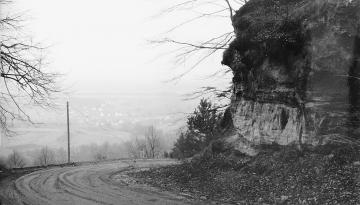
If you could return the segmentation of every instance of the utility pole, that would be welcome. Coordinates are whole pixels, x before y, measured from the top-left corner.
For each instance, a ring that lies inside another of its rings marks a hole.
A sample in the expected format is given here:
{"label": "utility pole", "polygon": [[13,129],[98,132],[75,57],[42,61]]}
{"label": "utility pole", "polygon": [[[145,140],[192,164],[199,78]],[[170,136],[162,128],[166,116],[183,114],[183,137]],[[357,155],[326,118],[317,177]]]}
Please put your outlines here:
{"label": "utility pole", "polygon": [[[1,51],[3,44],[2,46],[2,42],[0,38],[0,72],[2,73],[4,71],[3,66],[3,58],[2,60],[3,56]],[[3,147],[4,145],[4,140],[5,142],[4,137],[5,137],[4,135],[5,133],[3,127],[0,131],[0,147]],[[0,21],[1,19],[1,6],[0,8]]]}
{"label": "utility pole", "polygon": [[[3,72],[3,68],[2,53],[1,51],[2,47],[2,42],[0,39],[0,69],[1,69],[0,71]],[[4,143],[3,129],[1,129],[0,134],[0,147],[3,147],[4,146],[3,142]],[[1,7],[0,9],[0,21],[1,19]]]}
{"label": "utility pole", "polygon": [[66,105],[67,109],[67,128],[68,144],[68,162],[70,165],[70,129],[69,114],[69,103],[67,100],[67,107]]}

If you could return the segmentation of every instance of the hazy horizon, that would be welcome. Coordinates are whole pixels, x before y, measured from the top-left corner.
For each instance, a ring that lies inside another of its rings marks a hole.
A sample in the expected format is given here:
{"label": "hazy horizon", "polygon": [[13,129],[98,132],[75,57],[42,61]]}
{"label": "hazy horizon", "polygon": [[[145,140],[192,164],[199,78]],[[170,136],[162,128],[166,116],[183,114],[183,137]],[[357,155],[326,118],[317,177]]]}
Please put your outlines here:
{"label": "hazy horizon", "polygon": [[[148,41],[161,39],[168,36],[184,41],[189,40],[195,41],[210,37],[232,27],[226,23],[227,19],[212,19],[213,23],[207,25],[200,21],[187,25],[172,32],[168,32],[173,26],[193,17],[193,11],[182,12],[159,16],[162,11],[174,3],[165,0],[157,1],[149,1],[141,0],[122,2],[111,0],[101,4],[96,1],[89,1],[81,0],[77,1],[15,0],[10,5],[8,10],[2,15],[20,14],[24,20],[22,31],[31,36],[34,41],[46,46],[45,59],[48,63],[47,69],[64,75],[59,80],[60,87],[63,91],[57,98],[55,102],[57,108],[53,110],[49,109],[43,110],[38,108],[34,109],[30,107],[26,109],[33,120],[40,124],[32,124],[16,121],[11,128],[17,133],[10,138],[3,141],[3,149],[8,151],[20,147],[62,147],[66,145],[66,126],[65,105],[66,101],[70,101],[71,130],[74,146],[79,146],[83,144],[124,141],[132,137],[134,131],[127,130],[123,127],[137,125],[146,126],[153,125],[171,135],[172,144],[175,138],[175,134],[185,123],[187,114],[192,112],[200,99],[184,100],[186,95],[194,92],[206,86],[213,86],[221,89],[229,86],[230,80],[229,76],[208,77],[223,69],[221,62],[222,53],[212,56],[179,80],[170,80],[185,72],[193,65],[194,59],[181,64],[175,63],[174,59],[166,55],[175,48],[151,45]],[[189,33],[199,26],[204,27],[199,32]]]}

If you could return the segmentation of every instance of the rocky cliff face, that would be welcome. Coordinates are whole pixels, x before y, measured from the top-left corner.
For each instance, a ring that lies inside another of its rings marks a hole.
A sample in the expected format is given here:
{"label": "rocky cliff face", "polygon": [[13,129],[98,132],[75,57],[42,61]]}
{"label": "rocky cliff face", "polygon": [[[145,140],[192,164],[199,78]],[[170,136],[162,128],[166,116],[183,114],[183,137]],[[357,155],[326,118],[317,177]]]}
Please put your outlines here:
{"label": "rocky cliff face", "polygon": [[229,66],[233,72],[233,94],[230,108],[231,120],[237,136],[251,144],[270,143],[274,142],[284,145],[294,143],[320,144],[330,139],[335,140],[339,139],[360,137],[360,40],[359,36],[360,14],[360,0],[251,0],[238,11],[233,19],[236,38],[225,52],[222,63]]}

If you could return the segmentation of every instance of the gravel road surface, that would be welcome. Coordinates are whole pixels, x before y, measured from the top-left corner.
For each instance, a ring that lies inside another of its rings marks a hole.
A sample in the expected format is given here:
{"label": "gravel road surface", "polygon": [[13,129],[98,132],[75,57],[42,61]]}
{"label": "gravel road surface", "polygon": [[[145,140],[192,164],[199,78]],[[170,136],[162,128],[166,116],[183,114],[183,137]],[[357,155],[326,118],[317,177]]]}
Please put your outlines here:
{"label": "gravel road surface", "polygon": [[[2,204],[15,205],[46,205],[50,204],[69,205],[90,205],[94,204],[107,205],[130,205],[155,204],[159,205],[166,204],[172,205],[193,204],[206,204],[205,202],[190,200],[185,197],[142,185],[138,185],[124,173],[133,165],[131,161],[118,161],[98,164],[91,164],[79,166],[59,167],[51,168],[33,172],[14,180],[3,180],[0,184],[0,197],[2,200]],[[136,162],[135,169],[147,167],[163,165],[173,163],[170,161],[163,161],[140,161]]]}

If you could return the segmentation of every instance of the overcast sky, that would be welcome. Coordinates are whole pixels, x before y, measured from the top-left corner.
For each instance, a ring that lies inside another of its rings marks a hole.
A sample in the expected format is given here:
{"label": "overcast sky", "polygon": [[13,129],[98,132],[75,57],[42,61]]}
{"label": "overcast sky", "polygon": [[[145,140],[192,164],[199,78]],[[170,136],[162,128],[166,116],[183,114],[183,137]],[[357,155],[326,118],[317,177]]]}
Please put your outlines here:
{"label": "overcast sky", "polygon": [[108,0],[104,1],[92,0],[14,0],[16,10],[23,13],[26,20],[26,32],[31,34],[35,40],[51,46],[48,50],[47,59],[50,63],[49,68],[61,73],[65,74],[63,85],[70,92],[135,92],[139,93],[166,92],[184,93],[193,91],[201,86],[212,85],[226,86],[231,78],[221,79],[204,79],[217,71],[225,68],[221,66],[221,53],[213,57],[176,83],[167,83],[165,82],[187,70],[191,63],[180,66],[175,66],[173,58],[166,55],[161,58],[155,58],[166,53],[170,48],[158,47],[149,44],[148,40],[155,40],[170,36],[178,40],[190,41],[194,42],[231,29],[228,19],[220,18],[211,18],[205,21],[187,25],[173,32],[163,34],[175,25],[194,16],[194,12],[180,12],[167,15],[157,16],[163,10],[176,3],[176,1],[154,0],[134,0],[130,1]]}
{"label": "overcast sky", "polygon": [[[179,47],[161,47],[148,43],[152,40],[158,40],[167,37],[180,41],[195,43],[205,40],[232,30],[231,24],[227,16],[223,18],[213,17],[200,20],[180,27],[172,32],[167,32],[172,28],[204,12],[211,12],[223,9],[224,1],[219,0],[219,4],[209,4],[199,9],[191,10],[187,9],[160,15],[164,9],[184,0],[134,0],[130,1],[108,0],[14,0],[10,8],[2,9],[4,15],[15,15],[20,14],[24,20],[23,32],[31,36],[35,42],[39,42],[45,46],[49,46],[46,50],[46,59],[49,63],[47,69],[63,74],[60,85],[67,95],[66,99],[59,98],[58,103],[60,108],[55,111],[44,110],[40,112],[36,109],[28,112],[35,121],[43,123],[38,126],[22,127],[24,125],[16,125],[19,136],[9,139],[5,146],[21,146],[31,143],[43,146],[60,145],[65,144],[66,134],[65,100],[70,100],[71,131],[73,138],[81,139],[85,138],[84,143],[96,142],[100,139],[106,141],[102,127],[97,125],[107,125],[107,134],[113,139],[129,136],[120,134],[121,122],[134,122],[142,124],[151,124],[168,131],[175,130],[185,122],[187,113],[191,113],[200,99],[189,101],[183,101],[184,95],[196,91],[203,86],[215,86],[221,89],[229,86],[231,76],[208,77],[214,73],[226,69],[221,63],[222,53],[220,52],[210,57],[194,70],[176,82],[169,80],[181,74],[190,68],[199,57],[178,65],[169,51],[173,50]],[[93,141],[88,138],[93,135]]]}

